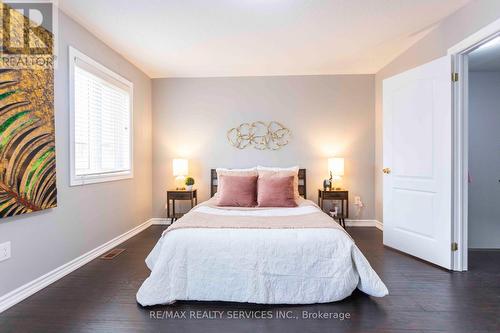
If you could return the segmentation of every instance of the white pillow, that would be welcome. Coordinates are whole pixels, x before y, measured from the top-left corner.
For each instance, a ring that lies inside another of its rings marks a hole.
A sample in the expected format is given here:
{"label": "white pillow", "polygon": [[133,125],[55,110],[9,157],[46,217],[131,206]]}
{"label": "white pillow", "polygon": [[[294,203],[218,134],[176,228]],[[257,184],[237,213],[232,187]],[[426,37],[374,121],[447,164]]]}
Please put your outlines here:
{"label": "white pillow", "polygon": [[252,167],[254,168],[238,169],[216,168],[217,176],[219,177],[220,175],[239,176],[258,176],[258,172],[256,167]]}
{"label": "white pillow", "polygon": [[265,171],[276,171],[274,172],[283,171],[295,171],[298,175],[299,167],[300,166],[295,166],[283,168],[279,167],[272,167],[258,166],[256,168],[259,172],[260,170]]}

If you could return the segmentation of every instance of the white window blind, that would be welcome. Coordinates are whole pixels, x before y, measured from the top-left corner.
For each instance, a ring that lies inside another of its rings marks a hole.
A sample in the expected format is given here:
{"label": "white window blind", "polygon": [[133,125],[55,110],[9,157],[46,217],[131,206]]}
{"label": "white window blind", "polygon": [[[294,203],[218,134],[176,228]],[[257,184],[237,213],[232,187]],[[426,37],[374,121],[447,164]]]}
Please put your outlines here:
{"label": "white window blind", "polygon": [[73,76],[73,122],[72,185],[76,185],[128,178],[132,177],[131,162],[131,110],[132,84],[84,55],[73,49]]}

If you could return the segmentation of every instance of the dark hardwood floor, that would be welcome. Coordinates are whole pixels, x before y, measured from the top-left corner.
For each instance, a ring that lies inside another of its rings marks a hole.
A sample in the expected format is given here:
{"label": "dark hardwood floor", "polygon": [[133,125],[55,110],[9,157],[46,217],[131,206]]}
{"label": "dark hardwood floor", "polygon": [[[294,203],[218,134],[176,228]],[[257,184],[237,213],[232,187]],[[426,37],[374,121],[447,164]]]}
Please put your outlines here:
{"label": "dark hardwood floor", "polygon": [[[470,271],[466,273],[451,273],[382,246],[382,233],[374,228],[348,228],[358,245],[388,287],[390,295],[383,298],[374,298],[357,291],[350,297],[340,302],[325,304],[297,306],[284,305],[280,306],[216,302],[179,302],[173,305],[143,308],[136,304],[135,295],[140,285],[149,273],[144,263],[145,258],[161,234],[163,227],[154,225],[120,246],[126,247],[126,251],[113,260],[95,260],[8,310],[0,315],[0,332],[187,332],[401,332],[500,332],[500,251],[470,251]],[[225,311],[224,319],[150,319],[151,311],[172,311],[180,316],[185,311]],[[228,313],[237,310],[255,314],[262,310],[287,314],[300,319],[230,319]],[[308,312],[349,313],[350,319],[301,319],[302,311]]]}

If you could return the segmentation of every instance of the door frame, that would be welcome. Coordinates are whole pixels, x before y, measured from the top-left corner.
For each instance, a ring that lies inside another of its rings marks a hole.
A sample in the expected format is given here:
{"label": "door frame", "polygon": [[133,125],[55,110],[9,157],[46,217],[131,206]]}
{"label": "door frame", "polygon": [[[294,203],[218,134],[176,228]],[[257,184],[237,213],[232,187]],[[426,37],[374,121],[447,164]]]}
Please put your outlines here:
{"label": "door frame", "polygon": [[458,246],[458,250],[453,252],[452,265],[452,269],[456,271],[467,271],[468,267],[468,111],[468,54],[483,44],[499,36],[500,36],[500,19],[497,20],[486,26],[470,36],[448,49],[447,54],[452,57],[453,72],[458,74],[458,81],[453,85],[452,136],[452,147],[453,151],[452,166],[452,191],[453,195],[452,202],[452,239]]}

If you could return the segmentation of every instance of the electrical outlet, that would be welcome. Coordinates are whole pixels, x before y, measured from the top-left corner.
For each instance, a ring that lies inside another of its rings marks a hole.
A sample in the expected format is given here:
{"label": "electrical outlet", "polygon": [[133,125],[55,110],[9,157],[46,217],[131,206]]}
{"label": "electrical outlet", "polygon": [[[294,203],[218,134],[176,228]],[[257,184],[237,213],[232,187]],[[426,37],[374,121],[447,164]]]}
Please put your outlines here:
{"label": "electrical outlet", "polygon": [[8,242],[7,242],[0,244],[0,261],[3,261],[9,259],[11,256],[11,245],[10,241]]}
{"label": "electrical outlet", "polygon": [[360,196],[355,196],[354,199],[354,204],[357,205],[361,204],[361,200]]}

